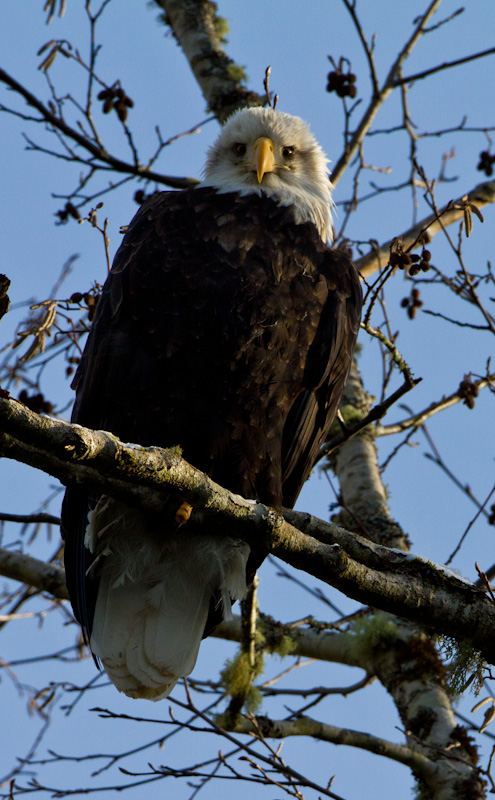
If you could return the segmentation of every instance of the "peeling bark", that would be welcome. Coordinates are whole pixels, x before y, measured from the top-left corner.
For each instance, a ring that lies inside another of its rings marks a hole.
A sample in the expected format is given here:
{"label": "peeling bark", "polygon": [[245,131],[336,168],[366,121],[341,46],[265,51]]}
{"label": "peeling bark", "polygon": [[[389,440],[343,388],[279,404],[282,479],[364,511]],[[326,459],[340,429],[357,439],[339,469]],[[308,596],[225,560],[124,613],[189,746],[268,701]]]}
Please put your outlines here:
{"label": "peeling bark", "polygon": [[[485,784],[476,768],[477,754],[464,729],[456,724],[451,701],[446,691],[444,666],[429,635],[415,624],[390,614],[380,614],[359,632],[363,658],[370,673],[376,675],[392,697],[401,717],[409,748],[428,759],[427,769],[421,761],[411,765],[423,797],[438,800],[457,800],[464,797],[480,800],[485,797]],[[333,458],[333,465],[340,481],[344,508],[358,520],[360,532],[382,542],[396,541],[396,546],[407,549],[407,541],[397,524],[390,518],[379,470],[375,445],[367,430],[342,445]],[[355,362],[344,401],[366,412],[367,396],[363,388]]]}

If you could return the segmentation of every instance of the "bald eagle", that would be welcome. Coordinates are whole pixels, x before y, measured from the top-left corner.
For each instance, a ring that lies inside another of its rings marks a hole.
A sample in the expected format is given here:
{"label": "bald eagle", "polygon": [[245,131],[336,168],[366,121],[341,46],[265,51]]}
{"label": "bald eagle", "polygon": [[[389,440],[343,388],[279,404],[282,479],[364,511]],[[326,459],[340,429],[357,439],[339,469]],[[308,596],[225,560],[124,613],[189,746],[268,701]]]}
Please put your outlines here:
{"label": "bald eagle", "polygon": [[[357,273],[346,252],[328,247],[332,237],[332,200],[325,155],[303,120],[269,108],[241,109],[231,117],[208,153],[203,182],[196,188],[154,194],[146,200],[130,224],[108,276],[75,381],[76,399],[72,421],[88,427],[110,431],[122,440],[146,446],[180,446],[186,459],[229,490],[276,507],[293,506],[334,418],[348,373],[359,325],[362,294]],[[244,595],[248,581],[265,555],[237,539],[180,528],[171,516],[153,516],[117,500],[72,486],[67,489],[63,506],[63,529],[67,583],[74,611],[94,655],[118,689],[131,697],[156,700],[168,695],[179,678],[192,672],[201,640],[230,612],[232,602]]]}

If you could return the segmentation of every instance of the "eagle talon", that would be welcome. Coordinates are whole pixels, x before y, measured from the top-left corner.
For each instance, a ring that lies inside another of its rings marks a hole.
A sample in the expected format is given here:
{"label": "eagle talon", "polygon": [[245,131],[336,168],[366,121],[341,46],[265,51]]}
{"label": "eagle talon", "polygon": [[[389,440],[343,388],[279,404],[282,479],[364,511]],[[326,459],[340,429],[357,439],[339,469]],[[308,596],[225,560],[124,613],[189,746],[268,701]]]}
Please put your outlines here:
{"label": "eagle talon", "polygon": [[181,526],[187,523],[191,515],[193,508],[189,503],[183,502],[177,510],[175,516],[175,521]]}
{"label": "eagle talon", "polygon": [[336,419],[340,426],[343,433],[347,434],[350,430],[345,421],[341,411],[338,408],[336,415]]}

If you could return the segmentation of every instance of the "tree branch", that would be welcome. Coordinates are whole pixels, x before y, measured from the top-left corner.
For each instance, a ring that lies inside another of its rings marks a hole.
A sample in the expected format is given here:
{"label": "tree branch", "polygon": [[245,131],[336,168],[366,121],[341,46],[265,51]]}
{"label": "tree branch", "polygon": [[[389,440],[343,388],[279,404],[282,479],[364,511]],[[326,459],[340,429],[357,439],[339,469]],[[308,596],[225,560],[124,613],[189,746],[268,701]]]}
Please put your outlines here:
{"label": "tree branch", "polygon": [[[0,398],[0,453],[38,468],[58,478],[64,484],[74,484],[96,489],[131,504],[160,514],[169,506],[171,493],[179,503],[186,499],[195,509],[188,526],[203,529],[212,527],[246,540],[254,548],[264,548],[288,563],[313,575],[362,603],[390,611],[431,627],[444,634],[468,640],[491,662],[495,662],[495,605],[477,588],[437,569],[428,562],[377,545],[329,523],[317,522],[310,516],[286,512],[291,521],[301,525],[301,531],[273,509],[244,499],[227,491],[183,460],[174,450],[126,445],[110,434],[39,416],[17,401]],[[309,532],[318,534],[323,541],[319,541]]]}
{"label": "tree branch", "polygon": [[[403,432],[408,429],[421,427],[430,417],[465,400],[465,395],[458,388],[455,393],[442,397],[441,400],[432,402],[427,408],[396,423],[380,426],[376,430],[377,436],[384,436],[396,434]],[[495,383],[495,374],[491,374],[486,377],[472,382],[480,390]]]}
{"label": "tree branch", "polygon": [[[430,624],[416,616],[412,623],[399,617],[412,616],[404,614],[397,606],[390,609],[394,615],[376,614],[361,631],[361,644],[369,655],[368,671],[376,676],[391,695],[400,714],[410,748],[414,751],[434,756],[436,771],[422,773],[421,777],[428,787],[428,795],[440,799],[458,797],[462,794],[480,800],[485,796],[483,783],[476,766],[476,751],[466,744],[465,731],[459,731],[445,685],[445,668],[430,636],[423,630]],[[344,443],[331,461],[340,482],[344,514],[352,519],[373,540],[391,543],[396,539],[401,548],[408,549],[408,543],[397,524],[391,518],[385,489],[380,473],[374,439],[367,430],[362,434]],[[371,400],[365,391],[354,361],[344,392],[344,402],[353,406],[359,413],[366,412]],[[414,733],[427,717],[429,723],[418,738]],[[457,752],[451,753],[454,745]]]}
{"label": "tree branch", "polygon": [[421,72],[408,76],[397,79],[394,83],[395,86],[399,86],[405,84],[424,78],[443,70],[467,63],[480,58],[495,54],[495,48],[491,48],[486,50],[448,62],[443,63],[434,67],[429,68]]}
{"label": "tree branch", "polygon": [[57,599],[65,600],[69,599],[65,581],[65,572],[60,568],[24,554],[10,551],[5,548],[0,548],[0,574],[7,578],[29,585],[43,592],[47,592]]}
{"label": "tree branch", "polygon": [[[356,645],[356,637],[344,633],[315,630],[310,627],[296,627],[281,624],[263,615],[262,620],[264,642],[269,649],[276,649],[282,638],[289,637],[292,642],[291,655],[343,664],[348,666],[361,667],[361,659],[359,649]],[[65,573],[63,569],[27,555],[0,547],[0,574],[7,578],[26,584],[48,594],[59,600],[69,600],[65,581]],[[239,642],[241,638],[241,615],[233,615],[231,619],[223,621],[215,630],[211,636],[233,642]]]}
{"label": "tree branch", "polygon": [[[417,242],[422,234],[427,233],[431,238],[444,228],[464,218],[464,195],[455,201],[451,201],[437,214],[430,215],[400,235],[402,242],[403,249],[406,250]],[[367,277],[388,264],[389,260],[391,247],[397,237],[393,238],[379,248],[356,260],[356,266],[362,276]],[[495,203],[495,181],[487,181],[476,186],[467,196],[467,201],[475,204],[478,208]]]}
{"label": "tree branch", "polygon": [[314,739],[363,749],[386,757],[408,766],[421,774],[428,772],[432,777],[435,771],[434,763],[422,754],[412,751],[409,747],[395,743],[367,733],[326,724],[305,716],[301,716],[294,720],[273,720],[267,717],[250,716],[239,719],[234,727],[228,729],[235,733],[251,734],[268,738],[283,739],[289,736],[310,736]]}
{"label": "tree branch", "polygon": [[378,111],[395,87],[395,82],[404,63],[421,37],[424,33],[424,27],[440,5],[441,0],[432,0],[426,11],[420,18],[411,36],[399,53],[389,72],[381,89],[377,92],[375,88],[372,99],[363,115],[360,123],[346,146],[345,151],[336,164],[332,172],[331,181],[336,186],[364,140]]}
{"label": "tree branch", "polygon": [[44,512],[29,514],[12,514],[0,512],[0,522],[17,522],[26,525],[30,524],[43,523],[49,524],[60,525],[60,518]]}
{"label": "tree branch", "polygon": [[172,30],[188,61],[209,108],[221,123],[238,108],[264,105],[264,98],[242,86],[244,69],[227,56],[221,44],[221,38],[219,34],[219,23],[223,21],[218,17],[216,4],[207,0],[155,0],[156,4],[166,12],[166,20]]}
{"label": "tree branch", "polygon": [[[161,174],[153,171],[142,165],[126,162],[113,156],[102,146],[69,125],[46,106],[34,95],[4,70],[0,67],[0,82],[5,84],[26,100],[27,103],[41,114],[41,119],[32,121],[47,123],[62,134],[80,146],[99,162],[107,165],[114,171],[131,175],[153,181],[178,189],[182,189],[197,183],[195,178],[178,178]],[[4,110],[10,113],[16,113],[6,108]]]}

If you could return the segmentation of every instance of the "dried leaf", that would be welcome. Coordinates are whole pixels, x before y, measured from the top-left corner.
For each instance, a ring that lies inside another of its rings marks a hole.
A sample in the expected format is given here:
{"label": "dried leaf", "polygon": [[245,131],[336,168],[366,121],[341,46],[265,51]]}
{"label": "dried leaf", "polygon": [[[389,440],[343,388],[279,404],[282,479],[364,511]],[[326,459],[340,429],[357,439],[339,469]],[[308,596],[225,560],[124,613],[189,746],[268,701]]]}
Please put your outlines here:
{"label": "dried leaf", "polygon": [[44,51],[56,44],[56,40],[50,40],[41,47],[37,52],[37,56],[40,56]]}
{"label": "dried leaf", "polygon": [[56,317],[57,307],[57,302],[52,300],[32,306],[33,311],[42,307],[43,312],[29,320],[26,329],[17,333],[17,339],[13,345],[13,349],[19,347],[29,336],[33,336],[33,341],[26,353],[23,354],[19,360],[23,363],[37,355],[44,352],[45,347],[46,337],[51,335],[50,329]]}
{"label": "dried leaf", "polygon": [[45,311],[45,315],[41,314],[39,318],[36,321],[36,326],[38,331],[47,330],[53,323],[55,319],[57,307],[57,301],[52,300],[42,303],[36,304],[31,307],[34,311],[38,308],[43,308]]}
{"label": "dried leaf", "polygon": [[[55,14],[57,0],[46,0],[43,10],[46,12],[48,11],[48,16],[46,20],[46,24],[50,24]],[[66,0],[60,0],[60,5],[58,14],[59,18],[63,17],[66,9]]]}
{"label": "dried leaf", "polygon": [[58,51],[58,47],[54,46],[48,55],[38,67],[38,70],[42,70],[46,72],[52,65],[56,57]]}
{"label": "dried leaf", "polygon": [[47,715],[43,711],[46,707],[53,699],[55,695],[55,689],[51,687],[46,687],[41,690],[29,701],[28,708],[30,714],[36,712],[46,719]]}
{"label": "dried leaf", "polygon": [[466,204],[463,209],[464,215],[464,223],[467,237],[469,237],[472,231],[472,216],[470,206]]}
{"label": "dried leaf", "polygon": [[473,213],[477,216],[481,223],[484,223],[484,218],[481,211],[480,210],[474,203],[470,203],[470,208]]}
{"label": "dried leaf", "polygon": [[489,697],[487,697],[475,704],[475,706],[471,709],[471,713],[473,713],[478,710],[484,705],[485,705],[490,702],[493,704],[493,698]]}
{"label": "dried leaf", "polygon": [[495,717],[495,706],[493,705],[485,711],[484,719],[483,723],[479,729],[480,733],[483,733],[491,722],[492,722]]}

